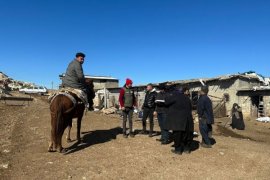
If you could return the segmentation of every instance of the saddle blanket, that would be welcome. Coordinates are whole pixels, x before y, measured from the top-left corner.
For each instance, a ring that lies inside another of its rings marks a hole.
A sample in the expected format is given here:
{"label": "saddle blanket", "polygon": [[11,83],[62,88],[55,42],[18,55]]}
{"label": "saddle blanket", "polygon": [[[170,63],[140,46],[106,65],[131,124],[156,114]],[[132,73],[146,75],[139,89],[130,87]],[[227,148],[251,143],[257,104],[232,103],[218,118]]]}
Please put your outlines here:
{"label": "saddle blanket", "polygon": [[51,103],[57,95],[62,94],[66,96],[72,101],[74,105],[77,103],[75,99],[70,93],[72,93],[76,95],[82,102],[83,103],[84,103],[86,107],[88,107],[88,103],[87,94],[83,91],[79,89],[69,88],[63,88],[59,89],[59,90],[48,97],[48,101]]}

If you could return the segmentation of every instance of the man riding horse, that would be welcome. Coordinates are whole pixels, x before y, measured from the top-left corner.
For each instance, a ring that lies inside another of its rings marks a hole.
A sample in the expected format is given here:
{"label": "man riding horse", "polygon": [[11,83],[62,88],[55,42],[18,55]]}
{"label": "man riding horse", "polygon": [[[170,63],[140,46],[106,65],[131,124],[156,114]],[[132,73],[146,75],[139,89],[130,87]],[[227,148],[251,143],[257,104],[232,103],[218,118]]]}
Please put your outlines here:
{"label": "man riding horse", "polygon": [[[85,54],[80,52],[76,54],[76,58],[69,64],[64,77],[63,78],[63,84],[62,84],[64,88],[68,87],[70,88],[79,89],[83,91],[87,94],[88,103],[90,103],[92,100],[92,92],[90,89],[89,85],[86,83],[84,74],[83,70],[82,65],[84,62]],[[91,110],[93,109],[89,105],[88,109]]]}
{"label": "man riding horse", "polygon": [[[84,112],[85,107],[89,101],[90,105],[87,107],[91,110],[93,103],[91,103],[94,96],[93,82],[86,82],[84,76],[82,65],[84,61],[85,55],[82,53],[77,53],[75,59],[70,63],[68,67],[64,78],[63,79],[63,89],[49,97],[50,104],[51,120],[51,141],[49,145],[48,152],[54,152],[56,151],[63,152],[67,151],[62,147],[62,137],[65,130],[68,127],[67,141],[70,142],[70,130],[72,126],[72,119],[77,117],[77,140],[79,144],[81,142],[80,133],[81,126],[81,122]],[[81,94],[87,94],[88,102],[84,97],[86,96]]]}

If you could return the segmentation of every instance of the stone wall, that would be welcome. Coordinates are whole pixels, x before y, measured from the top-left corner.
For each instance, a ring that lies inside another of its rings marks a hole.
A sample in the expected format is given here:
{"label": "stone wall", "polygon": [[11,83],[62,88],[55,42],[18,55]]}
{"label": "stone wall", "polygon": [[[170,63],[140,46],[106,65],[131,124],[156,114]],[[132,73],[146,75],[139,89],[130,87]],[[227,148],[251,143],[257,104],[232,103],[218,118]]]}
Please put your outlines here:
{"label": "stone wall", "polygon": [[253,117],[257,116],[257,112],[253,112],[255,111],[252,112],[252,107],[251,108],[252,104],[251,99],[249,96],[239,96],[239,100],[238,103],[242,108],[242,112],[244,117],[248,117],[253,116]]}
{"label": "stone wall", "polygon": [[266,116],[270,117],[270,96],[264,96],[263,101],[264,99],[264,103],[265,115]]}
{"label": "stone wall", "polygon": [[97,81],[92,82],[94,83],[94,89],[97,90],[105,88],[115,88],[119,86],[119,82],[117,81],[107,81],[105,82]]}
{"label": "stone wall", "polygon": [[237,95],[239,95],[239,104],[242,108],[243,114],[245,117],[257,117],[258,115],[258,111],[259,97],[261,96],[263,97],[263,101],[265,116],[270,116],[270,90],[262,91],[254,91],[250,90],[252,91],[247,91],[241,92]]}
{"label": "stone wall", "polygon": [[[239,83],[238,79],[230,79],[226,81],[215,81],[207,83],[207,84],[209,87],[209,96],[212,101],[220,101],[224,98],[224,94],[228,94],[229,96],[229,98],[226,102],[223,108],[225,109],[226,113],[222,112],[226,116],[230,115],[230,113],[233,103],[238,103],[237,89],[239,88]],[[201,84],[195,84],[188,86],[190,87],[190,91],[199,91],[201,87]]]}

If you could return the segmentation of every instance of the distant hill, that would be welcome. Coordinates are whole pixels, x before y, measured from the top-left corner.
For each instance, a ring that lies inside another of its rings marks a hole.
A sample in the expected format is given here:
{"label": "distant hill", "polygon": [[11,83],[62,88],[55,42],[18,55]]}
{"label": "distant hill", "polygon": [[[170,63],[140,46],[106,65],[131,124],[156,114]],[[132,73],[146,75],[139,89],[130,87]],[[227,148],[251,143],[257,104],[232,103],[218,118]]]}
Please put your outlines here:
{"label": "distant hill", "polygon": [[29,87],[34,86],[34,83],[32,83],[21,81],[15,80],[7,75],[3,72],[0,71],[0,85],[1,91],[3,91],[18,90],[23,87]]}

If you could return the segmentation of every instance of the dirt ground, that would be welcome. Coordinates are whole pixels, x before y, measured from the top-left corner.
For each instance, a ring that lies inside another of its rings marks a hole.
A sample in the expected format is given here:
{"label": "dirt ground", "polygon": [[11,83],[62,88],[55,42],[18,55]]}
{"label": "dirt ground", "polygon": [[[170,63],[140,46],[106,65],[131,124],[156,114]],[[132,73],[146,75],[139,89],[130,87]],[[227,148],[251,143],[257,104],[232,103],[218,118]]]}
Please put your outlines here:
{"label": "dirt ground", "polygon": [[[233,130],[224,126],[228,119],[227,118],[217,119],[214,128],[214,137],[217,143],[210,149],[199,148],[198,143],[202,137],[194,138],[194,150],[191,154],[175,155],[171,153],[171,145],[162,145],[154,139],[158,137],[149,138],[148,136],[138,135],[134,138],[124,139],[120,133],[121,119],[117,116],[108,116],[93,112],[88,113],[83,119],[82,126],[82,133],[83,143],[78,145],[75,141],[69,144],[64,141],[64,146],[69,150],[67,154],[53,153],[48,153],[47,150],[50,137],[50,121],[49,106],[47,102],[39,97],[36,97],[30,106],[8,106],[0,103],[0,179],[83,179],[202,179],[269,179],[270,173],[270,124],[257,122],[254,120],[246,120],[246,131],[241,131]],[[141,129],[141,124],[137,120],[134,125],[136,129]],[[72,138],[75,138],[76,122],[72,130]],[[156,130],[158,130],[158,126],[156,122]]]}

